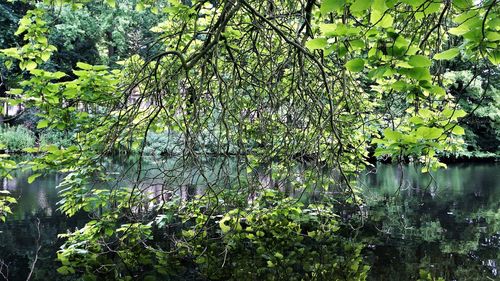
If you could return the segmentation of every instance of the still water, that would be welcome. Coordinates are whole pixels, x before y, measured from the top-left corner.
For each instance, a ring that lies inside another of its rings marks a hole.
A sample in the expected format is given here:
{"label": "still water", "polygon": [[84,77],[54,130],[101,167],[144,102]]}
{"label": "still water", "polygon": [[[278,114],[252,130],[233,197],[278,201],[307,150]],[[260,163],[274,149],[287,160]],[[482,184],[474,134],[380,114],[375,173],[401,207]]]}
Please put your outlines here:
{"label": "still water", "polygon": [[447,280],[500,280],[499,270],[500,256],[500,164],[457,164],[432,174],[420,174],[420,167],[410,166],[401,167],[384,165],[378,166],[375,174],[368,174],[361,178],[368,207],[368,218],[361,233],[367,244],[368,259],[372,265],[371,280],[417,280],[419,269],[423,269]]}
{"label": "still water", "polygon": [[[366,218],[356,237],[367,245],[364,253],[367,262],[371,265],[370,280],[417,280],[421,269],[448,280],[500,280],[499,264],[500,260],[500,164],[458,164],[429,175],[420,174],[419,167],[408,165],[404,166],[382,165],[361,175],[359,180],[366,203],[364,210]],[[5,223],[0,223],[0,280],[26,280],[38,247],[38,258],[31,280],[68,280],[56,273],[57,264],[55,253],[62,242],[56,235],[83,225],[87,218],[83,215],[67,219],[58,212],[56,204],[58,199],[55,187],[61,178],[57,175],[38,178],[32,185],[27,182],[28,174],[17,174],[14,180],[2,180],[1,189],[9,190],[19,201],[13,208],[14,214],[10,215]]]}

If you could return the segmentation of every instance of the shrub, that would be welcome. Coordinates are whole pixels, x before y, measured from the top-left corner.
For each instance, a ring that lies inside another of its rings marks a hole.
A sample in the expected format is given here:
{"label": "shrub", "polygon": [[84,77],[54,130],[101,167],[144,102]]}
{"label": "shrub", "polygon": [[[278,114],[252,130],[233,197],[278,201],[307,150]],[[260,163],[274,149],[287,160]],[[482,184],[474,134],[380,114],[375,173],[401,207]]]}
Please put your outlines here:
{"label": "shrub", "polygon": [[145,155],[171,155],[180,154],[182,151],[183,138],[177,133],[173,132],[168,132],[158,133],[150,132],[147,136],[146,141],[146,145],[144,151]]}
{"label": "shrub", "polygon": [[59,147],[68,147],[73,144],[72,143],[72,139],[65,133],[60,131],[52,130],[46,130],[40,134],[40,146],[53,145],[55,145]]}
{"label": "shrub", "polygon": [[19,126],[15,127],[0,127],[0,143],[3,144],[8,151],[18,151],[22,150],[26,148],[33,147],[35,144],[35,138],[34,134],[30,130],[23,126]]}

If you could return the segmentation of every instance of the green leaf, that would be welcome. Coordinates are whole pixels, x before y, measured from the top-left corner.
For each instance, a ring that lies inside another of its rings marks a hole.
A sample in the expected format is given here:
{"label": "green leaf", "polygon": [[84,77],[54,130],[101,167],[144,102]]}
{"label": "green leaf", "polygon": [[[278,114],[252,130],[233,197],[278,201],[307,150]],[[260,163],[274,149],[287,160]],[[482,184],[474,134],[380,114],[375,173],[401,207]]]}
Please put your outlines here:
{"label": "green leaf", "polygon": [[19,95],[23,93],[23,90],[19,88],[13,88],[8,91],[7,92],[8,94],[13,95]]}
{"label": "green leaf", "polygon": [[144,10],[145,8],[144,4],[142,3],[137,3],[136,8],[135,6],[136,11],[140,12]]}
{"label": "green leaf", "polygon": [[394,153],[395,153],[395,151],[391,149],[385,149],[381,147],[377,147],[375,151],[374,156],[390,155]]}
{"label": "green leaf", "polygon": [[109,67],[105,65],[94,65],[93,64],[92,69],[95,70],[99,71],[108,69]]}
{"label": "green leaf", "polygon": [[417,136],[418,136],[425,139],[436,139],[440,137],[443,133],[445,131],[441,128],[433,128],[422,126],[423,127],[419,127],[416,132]]}
{"label": "green leaf", "polygon": [[225,233],[231,230],[231,227],[227,225],[226,226],[226,222],[230,220],[230,217],[226,216],[219,221],[219,226],[222,232]]}
{"label": "green leaf", "polygon": [[108,237],[113,235],[114,231],[112,228],[106,228],[105,231],[105,235],[108,236]]}
{"label": "green leaf", "polygon": [[76,66],[81,69],[86,70],[92,70],[92,65],[81,62],[77,62],[77,65]]}
{"label": "green leaf", "polygon": [[430,73],[429,68],[423,67],[414,67],[416,68],[409,69],[403,68],[399,70],[400,73],[405,75],[411,78],[421,81],[426,80],[431,80],[432,77],[431,77]]}
{"label": "green leaf", "polygon": [[409,64],[415,67],[429,67],[432,65],[432,61],[428,58],[426,56],[418,55],[412,55],[409,60]]}
{"label": "green leaf", "polygon": [[396,48],[407,49],[410,44],[410,42],[403,37],[402,36],[398,36],[395,41],[394,43],[394,47]]}
{"label": "green leaf", "polygon": [[470,31],[470,28],[467,26],[463,24],[459,26],[454,28],[450,28],[448,31],[448,33],[449,33],[456,36],[460,36],[465,34]]}
{"label": "green leaf", "polygon": [[368,10],[370,8],[372,1],[370,0],[356,0],[350,7],[350,11],[353,12],[359,12]]}
{"label": "green leaf", "polygon": [[336,36],[337,34],[336,32],[337,24],[333,24],[329,23],[331,24],[319,24],[319,28],[322,35],[327,36]]}
{"label": "green leaf", "polygon": [[391,85],[391,88],[397,91],[402,91],[407,89],[410,85],[407,83],[403,81],[400,80],[395,82]]}
{"label": "green leaf", "polygon": [[402,136],[403,135],[399,132],[392,130],[388,128],[386,129],[385,129],[383,133],[386,139],[390,140],[395,141],[399,140]]}
{"label": "green leaf", "polygon": [[41,44],[43,45],[47,45],[48,44],[48,40],[47,38],[43,36],[40,36],[36,38],[36,41]]}
{"label": "green leaf", "polygon": [[418,111],[420,112],[418,112],[420,116],[427,119],[431,117],[432,117],[433,113],[432,111],[426,108],[423,108]]}
{"label": "green leaf", "polygon": [[49,52],[42,52],[42,54],[40,56],[41,59],[45,62],[49,60],[51,55],[51,53]]}
{"label": "green leaf", "polygon": [[464,110],[460,109],[458,111],[457,109],[453,115],[454,118],[460,118],[466,116],[467,114]]}
{"label": "green leaf", "polygon": [[356,59],[351,60],[346,63],[345,66],[349,71],[354,72],[359,72],[363,70],[364,68],[364,64],[365,64],[364,60],[360,58],[356,58]]}
{"label": "green leaf", "polygon": [[29,71],[30,70],[32,70],[36,68],[37,67],[37,63],[33,61],[26,61],[24,65],[24,68]]}
{"label": "green leaf", "polygon": [[278,252],[277,251],[274,255],[274,257],[276,257],[278,259],[283,259],[284,258],[283,254],[282,254]]}
{"label": "green leaf", "polygon": [[62,267],[57,268],[57,272],[63,275],[66,275],[74,272],[74,269],[70,267],[66,266],[62,266]]}
{"label": "green leaf", "polygon": [[340,23],[336,24],[319,24],[320,28],[321,34],[328,37],[333,36],[343,36],[347,35],[348,36],[357,35],[360,33],[360,29],[358,27],[354,27]]}
{"label": "green leaf", "polygon": [[78,93],[78,89],[76,88],[67,88],[63,93],[63,95],[67,98],[74,98],[76,97]]}
{"label": "green leaf", "polygon": [[314,38],[316,39],[312,39],[306,42],[305,46],[310,50],[323,49],[327,46],[327,39],[325,38]]}
{"label": "green leaf", "polygon": [[432,2],[425,8],[424,13],[428,15],[429,14],[436,13],[440,11],[441,9],[441,3],[439,2]]}
{"label": "green leaf", "polygon": [[49,121],[45,119],[44,119],[40,121],[39,121],[37,125],[37,129],[40,129],[45,128],[49,125]]}
{"label": "green leaf", "polygon": [[13,63],[11,60],[6,60],[4,63],[5,67],[8,69],[10,69],[12,67]]}
{"label": "green leaf", "polygon": [[494,42],[495,41],[500,41],[500,32],[486,32],[486,38],[490,41]]}
{"label": "green leaf", "polygon": [[456,135],[464,135],[465,133],[465,132],[464,128],[457,125],[452,129],[452,133]]}
{"label": "green leaf", "polygon": [[488,53],[488,58],[492,64],[496,65],[500,65],[500,50],[495,50]]}
{"label": "green leaf", "polygon": [[438,97],[443,97],[446,93],[445,89],[441,88],[443,87],[433,85],[428,89],[427,90],[431,93]]}
{"label": "green leaf", "polygon": [[413,116],[409,119],[409,123],[410,122],[414,124],[418,124],[416,125],[424,123],[423,119],[421,117],[417,116]]}
{"label": "green leaf", "polygon": [[16,48],[10,48],[6,49],[0,49],[0,53],[1,52],[10,57],[17,58],[18,58],[19,60],[20,56],[18,52],[18,49]]}
{"label": "green leaf", "polygon": [[374,0],[372,4],[372,10],[378,11],[382,13],[386,11],[387,11],[387,5],[385,4],[385,0]]}
{"label": "green leaf", "polygon": [[385,14],[385,12],[388,8],[386,4],[385,0],[374,0],[371,6],[372,9],[370,17],[370,23],[375,24],[380,27],[387,28],[391,27],[393,23],[393,18],[390,14]]}
{"label": "green leaf", "polygon": [[58,71],[58,72],[53,73],[52,76],[53,78],[58,79],[59,79],[66,76],[67,75],[63,72]]}
{"label": "green leaf", "polygon": [[43,174],[37,173],[35,174],[34,174],[30,176],[29,176],[27,180],[29,184],[33,183],[36,179],[37,178],[41,176]]}
{"label": "green leaf", "polygon": [[116,1],[114,0],[106,0],[106,2],[110,7],[115,8],[116,6]]}
{"label": "green leaf", "polygon": [[452,19],[453,22],[460,24],[467,20],[468,20],[474,17],[478,16],[478,11],[476,10],[468,10],[470,11],[465,11],[465,12],[459,15]]}
{"label": "green leaf", "polygon": [[323,0],[321,3],[320,10],[321,14],[323,14],[324,15],[334,11],[341,11],[343,7],[345,4],[345,0]]}
{"label": "green leaf", "polygon": [[450,49],[445,51],[434,55],[433,59],[436,60],[450,60],[457,56],[460,52],[461,51],[457,48],[452,48]]}
{"label": "green leaf", "polygon": [[382,15],[381,17],[383,16],[384,17],[380,19],[376,25],[377,26],[384,28],[388,28],[392,27],[394,20],[393,16],[389,14],[384,14],[386,15]]}
{"label": "green leaf", "polygon": [[452,0],[453,6],[454,6],[460,9],[465,9],[471,6],[472,4],[472,0]]}
{"label": "green leaf", "polygon": [[364,41],[359,39],[357,39],[349,41],[349,43],[352,49],[355,50],[361,49],[365,47],[365,45]]}

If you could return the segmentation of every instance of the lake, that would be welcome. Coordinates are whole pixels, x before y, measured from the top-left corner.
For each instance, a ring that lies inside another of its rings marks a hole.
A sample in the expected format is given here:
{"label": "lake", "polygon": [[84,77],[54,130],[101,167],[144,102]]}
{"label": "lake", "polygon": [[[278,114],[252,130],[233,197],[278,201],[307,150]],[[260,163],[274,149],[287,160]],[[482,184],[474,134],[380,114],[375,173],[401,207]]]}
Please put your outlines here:
{"label": "lake", "polygon": [[[365,222],[355,235],[367,245],[364,252],[366,262],[371,265],[370,280],[416,280],[421,269],[449,280],[500,280],[498,269],[500,261],[500,164],[451,164],[448,169],[428,174],[421,174],[418,166],[379,165],[374,169],[364,172],[359,180],[366,203],[363,207]],[[55,253],[62,242],[56,235],[83,225],[88,218],[83,214],[68,219],[57,211],[58,196],[55,187],[61,179],[60,174],[38,178],[32,185],[27,182],[28,174],[17,174],[13,180],[3,180],[1,188],[8,190],[19,200],[5,223],[0,223],[0,280],[6,276],[11,280],[25,280],[30,271],[30,266],[40,245],[37,261],[31,280],[71,280],[56,273]]]}
{"label": "lake", "polygon": [[383,165],[377,166],[376,173],[363,176],[360,181],[364,187],[364,194],[367,200],[369,218],[361,232],[368,246],[366,252],[372,265],[371,280],[417,280],[419,269],[424,269],[447,280],[499,280],[498,266],[500,261],[500,166],[496,164],[457,164],[449,166],[447,170],[441,170],[430,175],[424,175],[419,172],[419,167],[409,166],[402,167]]}

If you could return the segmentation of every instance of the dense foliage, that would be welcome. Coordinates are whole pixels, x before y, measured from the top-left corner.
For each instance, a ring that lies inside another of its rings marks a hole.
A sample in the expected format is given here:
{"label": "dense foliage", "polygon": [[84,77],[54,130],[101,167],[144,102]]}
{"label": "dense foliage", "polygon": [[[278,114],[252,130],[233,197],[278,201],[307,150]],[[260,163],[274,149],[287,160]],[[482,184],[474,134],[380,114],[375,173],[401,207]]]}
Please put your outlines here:
{"label": "dense foliage", "polygon": [[[195,280],[304,280],[364,280],[369,267],[363,264],[361,256],[362,245],[348,240],[337,233],[340,228],[338,216],[333,213],[333,205],[305,205],[290,198],[284,198],[274,192],[266,191],[253,205],[244,209],[223,207],[218,209],[207,215],[206,208],[218,204],[201,198],[189,202],[180,209],[177,201],[170,202],[165,206],[164,213],[155,218],[155,223],[145,223],[124,224],[118,227],[112,217],[105,216],[100,220],[87,224],[85,228],[64,236],[69,238],[58,256],[63,265],[58,271],[65,274],[77,271],[85,273],[85,278],[106,280],[118,278],[124,272],[135,272],[135,278],[157,280],[177,280],[182,277]],[[140,242],[157,241],[154,248],[145,247]],[[116,253],[115,255],[101,255],[106,249]],[[106,246],[98,241],[102,239],[107,240]]]}
{"label": "dense foliage", "polygon": [[[498,140],[498,65],[500,61],[499,6],[495,1],[370,0],[274,1],[232,0],[218,1],[107,1],[105,5],[94,1],[65,1],[32,3],[15,32],[21,44],[2,49],[3,73],[9,73],[7,95],[2,99],[11,106],[20,105],[36,113],[36,130],[58,131],[72,139],[58,144],[45,141],[25,150],[38,155],[17,165],[34,172],[29,181],[52,170],[67,173],[60,186],[60,210],[69,217],[84,212],[92,218],[83,228],[62,236],[67,240],[59,252],[60,274],[79,274],[89,280],[106,279],[162,278],[182,273],[212,280],[240,279],[293,280],[366,280],[368,267],[362,263],[361,246],[349,239],[350,222],[339,219],[338,212],[349,218],[362,215],[362,197],[356,184],[357,172],[365,168],[372,153],[379,158],[423,163],[423,173],[447,166],[438,157],[463,151],[465,140],[471,148],[496,152]],[[109,156],[124,152],[135,157],[130,167],[135,180],[127,180],[109,164]],[[456,59],[475,66],[467,71],[455,69]],[[476,133],[494,136],[486,143],[474,143]],[[17,164],[5,159],[1,164],[6,173]],[[189,189],[196,189],[199,196],[189,196]],[[462,128],[463,118],[469,118],[470,123]],[[2,7],[14,21],[16,15]]]}

